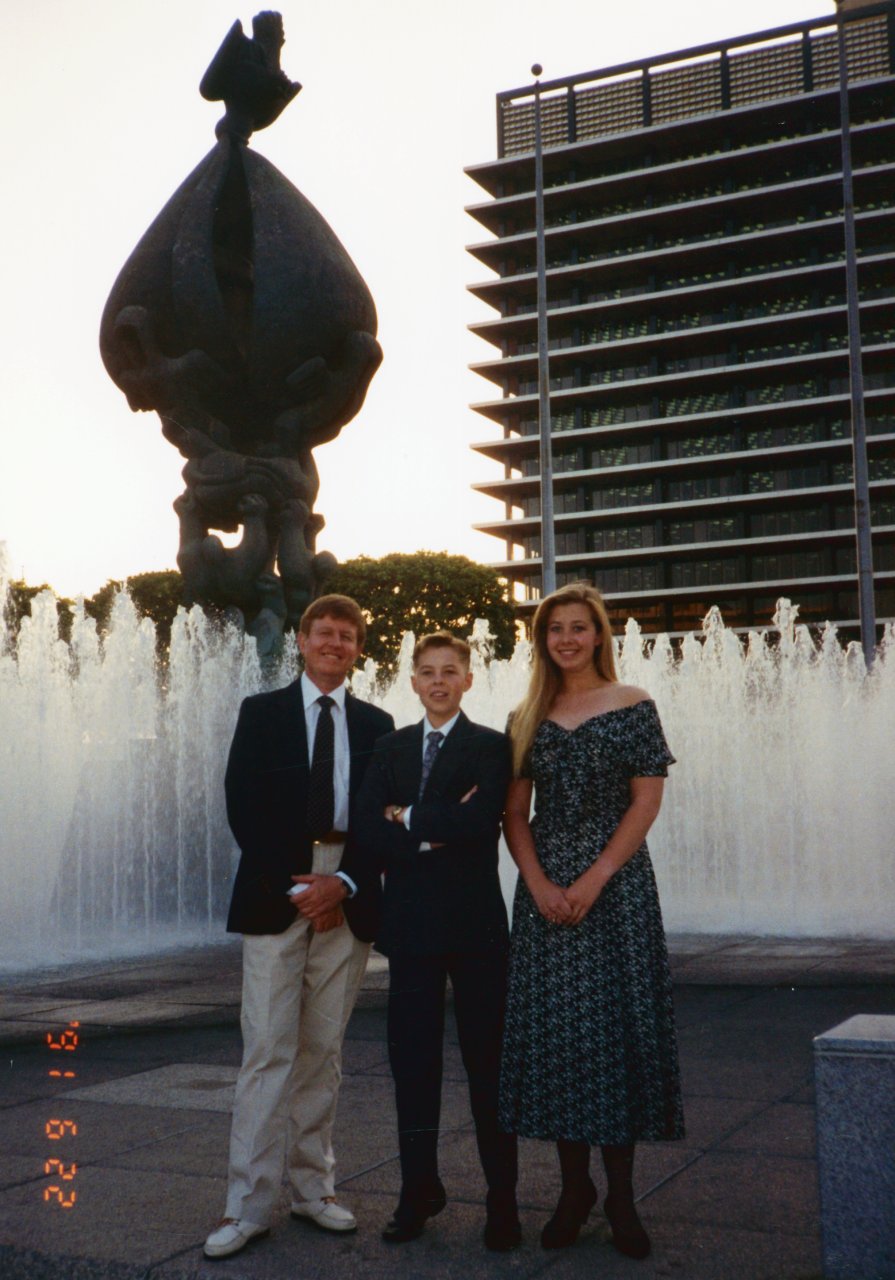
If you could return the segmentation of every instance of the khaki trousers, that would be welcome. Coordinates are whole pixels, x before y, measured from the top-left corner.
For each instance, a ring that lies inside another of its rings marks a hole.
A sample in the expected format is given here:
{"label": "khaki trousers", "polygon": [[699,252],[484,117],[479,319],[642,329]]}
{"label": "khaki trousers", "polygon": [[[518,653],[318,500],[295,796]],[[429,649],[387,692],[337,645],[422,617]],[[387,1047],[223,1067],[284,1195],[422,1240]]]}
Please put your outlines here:
{"label": "khaki trousers", "polygon": [[[341,1049],[343,1036],[367,962],[370,945],[357,941],[346,923],[325,933],[316,933],[298,912],[295,921],[284,933],[273,935],[244,935],[241,1024],[244,1050],[236,1088],[231,1133],[226,1216],[268,1226],[278,1200],[286,1163],[294,1203],[334,1195],[334,1158],[331,1141],[341,1075]],[[316,845],[312,870],[327,874],[338,868],[343,845]]]}

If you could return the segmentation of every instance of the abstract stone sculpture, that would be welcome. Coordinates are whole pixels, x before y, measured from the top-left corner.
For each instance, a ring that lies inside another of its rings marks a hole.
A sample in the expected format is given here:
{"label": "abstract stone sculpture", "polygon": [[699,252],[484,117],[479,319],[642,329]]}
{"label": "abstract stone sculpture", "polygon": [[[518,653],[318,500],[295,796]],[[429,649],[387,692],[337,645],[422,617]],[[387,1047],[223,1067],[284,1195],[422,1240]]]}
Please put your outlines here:
{"label": "abstract stone sculpture", "polygon": [[[180,522],[179,562],[188,603],[239,608],[264,648],[297,619],[336,563],[330,554],[316,552],[316,538],[325,521],[313,511],[319,483],[312,448],[333,438],[358,411],[381,358],[373,299],[346,251],[321,215],[273,165],[247,148],[251,133],[272,123],[301,89],[279,67],[284,28],[279,14],[266,12],[253,18],[253,40],[235,22],[199,85],[205,99],[225,102],[226,112],[216,127],[217,144],[182,184],[143,236],[112,288],[101,322],[100,349],[108,373],[125,394],[132,410],[157,410],[165,437],[188,459],[182,473],[187,489],[174,503]],[[228,549],[211,530],[234,532],[243,529],[240,544]]]}

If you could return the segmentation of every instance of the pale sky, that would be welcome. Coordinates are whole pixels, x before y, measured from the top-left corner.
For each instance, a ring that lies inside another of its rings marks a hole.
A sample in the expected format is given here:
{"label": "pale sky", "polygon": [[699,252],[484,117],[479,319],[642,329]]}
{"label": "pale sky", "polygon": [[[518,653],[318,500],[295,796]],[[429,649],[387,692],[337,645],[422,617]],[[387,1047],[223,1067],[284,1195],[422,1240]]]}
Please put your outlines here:
{"label": "pale sky", "polygon": [[[469,489],[497,471],[468,447],[498,432],[467,405],[489,396],[489,385],[466,369],[493,349],[467,333],[466,325],[493,313],[465,290],[488,273],[464,249],[486,234],[462,209],[485,196],[461,169],[496,156],[494,94],[527,83],[536,60],[550,79],[835,12],[832,0],[755,0],[751,3],[549,0],[330,0],[325,4],[284,3],[283,68],[304,90],[273,126],[254,135],[252,143],[318,207],[352,255],[376,300],[384,359],[361,412],[335,442],[316,451],[322,482],[317,507],[328,523],[317,544],[343,558],[425,548],[499,560],[503,544],[470,529],[473,522],[501,518],[501,507]],[[108,578],[175,566],[178,532],[171,503],[182,489],[180,454],[163,439],[156,414],[133,414],[101,365],[96,338],[103,305],[120,267],[169,196],[212,145],[222,107],[199,98],[198,81],[235,17],[250,31],[253,12],[227,0],[4,0],[0,84],[4,98],[2,235],[0,529],[13,575],[53,585],[61,594],[92,593]]]}

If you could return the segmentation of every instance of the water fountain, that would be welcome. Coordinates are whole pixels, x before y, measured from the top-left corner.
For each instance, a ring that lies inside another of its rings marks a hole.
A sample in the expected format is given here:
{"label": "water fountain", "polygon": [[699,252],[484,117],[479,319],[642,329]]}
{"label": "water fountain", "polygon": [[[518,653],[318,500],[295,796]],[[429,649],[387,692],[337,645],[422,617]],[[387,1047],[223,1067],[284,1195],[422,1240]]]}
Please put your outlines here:
{"label": "water fountain", "polygon": [[[221,936],[236,854],[223,809],[222,782],[226,751],[241,698],[269,680],[280,685],[296,676],[296,647],[289,641],[273,674],[263,676],[254,641],[239,630],[212,624],[198,608],[177,614],[166,669],[156,666],[154,628],[122,593],[116,600],[108,636],[100,643],[92,620],[78,607],[69,645],[59,640],[54,596],[48,591],[36,597],[15,644],[0,622],[0,710],[5,736],[0,758],[0,855],[6,878],[0,906],[0,969],[63,962],[68,958],[154,950],[169,944]],[[735,932],[807,937],[893,937],[895,790],[891,785],[892,727],[895,722],[895,631],[889,630],[872,674],[866,672],[858,645],[843,647],[830,628],[816,644],[785,602],[775,619],[780,635],[753,634],[745,647],[714,610],[676,654],[665,637],[646,647],[633,620],[619,644],[622,678],[647,688],[658,704],[677,761],[651,841],[668,929],[705,934]],[[523,644],[509,661],[489,661],[481,623],[474,636],[475,682],[464,703],[471,718],[501,728],[525,685],[529,652]],[[398,675],[387,690],[378,689],[372,662],[354,676],[355,691],[384,704],[402,725],[418,717],[417,703],[408,683],[411,638],[407,636]],[[508,858],[502,871],[508,891],[515,875]]]}

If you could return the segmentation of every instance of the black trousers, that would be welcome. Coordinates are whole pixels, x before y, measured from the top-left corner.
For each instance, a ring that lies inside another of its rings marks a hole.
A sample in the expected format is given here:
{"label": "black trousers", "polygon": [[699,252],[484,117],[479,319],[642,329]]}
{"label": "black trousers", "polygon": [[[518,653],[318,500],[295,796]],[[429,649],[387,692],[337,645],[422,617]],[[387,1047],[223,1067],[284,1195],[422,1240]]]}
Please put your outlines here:
{"label": "black trousers", "polygon": [[517,1173],[516,1137],[498,1129],[497,1108],[501,1046],[506,994],[507,955],[503,949],[478,952],[447,953],[432,956],[402,955],[389,957],[390,981],[388,1012],[389,1057],[395,1084],[402,1180],[402,1202],[410,1205],[439,1187],[437,1149],[441,1101],[446,984],[451,979],[460,1050],[466,1073],[480,1159],[489,1191],[489,1201],[514,1191]]}

